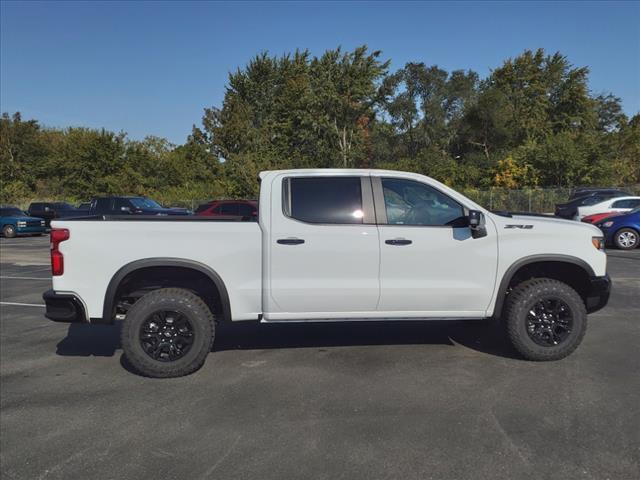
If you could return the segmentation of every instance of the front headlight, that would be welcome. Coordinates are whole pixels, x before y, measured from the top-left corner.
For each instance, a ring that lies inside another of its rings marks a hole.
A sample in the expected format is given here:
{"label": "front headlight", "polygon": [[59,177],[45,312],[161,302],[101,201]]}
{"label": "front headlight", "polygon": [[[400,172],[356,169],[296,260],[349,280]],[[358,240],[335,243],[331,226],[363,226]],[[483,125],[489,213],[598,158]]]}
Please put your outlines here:
{"label": "front headlight", "polygon": [[18,221],[17,224],[18,227],[26,227],[26,221]]}
{"label": "front headlight", "polygon": [[45,226],[45,224],[46,224],[44,220],[41,220],[40,224],[41,226]]}
{"label": "front headlight", "polygon": [[601,227],[607,228],[610,228],[613,224],[615,222],[611,221],[607,221],[603,223],[602,222]]}

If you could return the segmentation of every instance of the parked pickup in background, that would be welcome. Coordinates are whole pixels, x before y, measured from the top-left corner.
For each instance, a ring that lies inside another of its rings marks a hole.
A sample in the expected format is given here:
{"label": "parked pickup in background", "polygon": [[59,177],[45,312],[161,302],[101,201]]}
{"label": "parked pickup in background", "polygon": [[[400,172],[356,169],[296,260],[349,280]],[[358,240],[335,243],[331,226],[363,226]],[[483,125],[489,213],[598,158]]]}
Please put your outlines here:
{"label": "parked pickup in background", "polygon": [[21,235],[41,235],[47,232],[45,219],[30,216],[26,213],[14,206],[0,206],[0,230],[5,238],[12,238]]}
{"label": "parked pickup in background", "polygon": [[88,214],[88,211],[79,209],[66,202],[34,202],[29,205],[28,214],[33,217],[43,218],[46,222],[46,226],[49,227],[50,223],[53,219],[84,216]]}
{"label": "parked pickup in background", "polygon": [[96,198],[92,200],[88,214],[92,216],[99,215],[145,215],[170,216],[191,215],[192,212],[183,208],[165,208],[153,200],[145,197],[133,196],[116,196],[112,197],[106,197]]}
{"label": "parked pickup in background", "polygon": [[53,289],[45,293],[46,316],[52,320],[98,324],[122,320],[121,346],[128,360],[140,373],[155,377],[181,376],[198,370],[211,350],[218,321],[307,322],[370,320],[475,320],[498,319],[516,350],[529,360],[555,360],[569,355],[580,343],[586,331],[587,313],[601,309],[608,301],[610,290],[602,232],[592,225],[552,218],[491,213],[465,196],[430,178],[416,174],[392,171],[318,169],[261,172],[259,222],[220,221],[203,217],[122,216],[54,221],[51,236]]}

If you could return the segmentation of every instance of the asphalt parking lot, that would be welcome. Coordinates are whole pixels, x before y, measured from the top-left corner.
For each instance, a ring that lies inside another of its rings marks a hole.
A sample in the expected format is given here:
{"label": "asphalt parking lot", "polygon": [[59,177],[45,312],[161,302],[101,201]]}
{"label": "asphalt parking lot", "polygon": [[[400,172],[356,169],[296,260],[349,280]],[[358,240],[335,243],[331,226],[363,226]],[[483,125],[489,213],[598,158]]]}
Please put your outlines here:
{"label": "asphalt parking lot", "polygon": [[44,319],[41,293],[50,287],[47,238],[0,239],[1,272],[0,369],[0,456],[2,479],[198,479],[202,478],[441,479],[640,479],[640,252],[610,251],[609,270],[615,284],[609,307],[591,316],[585,341],[573,355],[559,362],[531,363],[519,359],[492,329],[478,322],[423,322],[298,325],[263,325],[252,322],[219,327],[213,352],[200,372],[185,378],[162,380],[143,378],[132,373],[123,359],[118,338],[119,326],[59,325]]}

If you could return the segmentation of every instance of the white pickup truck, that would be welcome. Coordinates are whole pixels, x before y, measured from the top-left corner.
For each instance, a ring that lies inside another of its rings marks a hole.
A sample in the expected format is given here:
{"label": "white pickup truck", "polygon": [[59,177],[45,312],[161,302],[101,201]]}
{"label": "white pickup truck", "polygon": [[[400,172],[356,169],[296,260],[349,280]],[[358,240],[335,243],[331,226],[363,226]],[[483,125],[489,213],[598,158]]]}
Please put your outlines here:
{"label": "white pickup truck", "polygon": [[586,331],[587,314],[605,306],[611,292],[601,231],[592,225],[546,217],[492,213],[443,184],[422,175],[382,170],[311,169],[262,172],[258,221],[219,221],[208,217],[123,216],[54,220],[51,235],[53,289],[44,294],[48,319],[65,322],[111,323],[123,319],[121,343],[128,360],[140,373],[155,377],[185,376],[201,367],[213,345],[216,322],[251,320],[265,322],[309,322],[365,320],[498,319],[521,356],[531,360],[553,360],[565,357],[578,347]]}

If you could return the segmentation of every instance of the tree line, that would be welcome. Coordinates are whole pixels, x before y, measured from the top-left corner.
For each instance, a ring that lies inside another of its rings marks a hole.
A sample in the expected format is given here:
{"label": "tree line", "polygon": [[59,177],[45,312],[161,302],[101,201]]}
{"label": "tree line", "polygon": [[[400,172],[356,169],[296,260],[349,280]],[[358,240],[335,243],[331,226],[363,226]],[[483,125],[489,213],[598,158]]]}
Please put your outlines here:
{"label": "tree line", "polygon": [[204,109],[203,118],[181,146],[151,135],[140,141],[129,139],[125,133],[77,127],[61,129],[43,127],[36,119],[24,120],[19,113],[3,114],[0,120],[1,202],[19,202],[37,198],[81,200],[104,194],[145,194],[166,203],[213,198],[257,197],[257,173],[263,169],[349,167],[396,169],[426,174],[456,188],[503,188],[568,187],[578,185],[620,185],[640,183],[640,113],[628,118],[623,112],[620,99],[609,93],[592,94],[588,87],[588,67],[574,67],[564,55],[528,50],[506,61],[485,78],[470,70],[448,71],[419,62],[411,62],[393,73],[389,71],[390,61],[382,59],[382,53],[363,46],[351,51],[329,50],[317,57],[304,50],[281,56],[259,54],[244,67],[230,73],[222,105]]}

